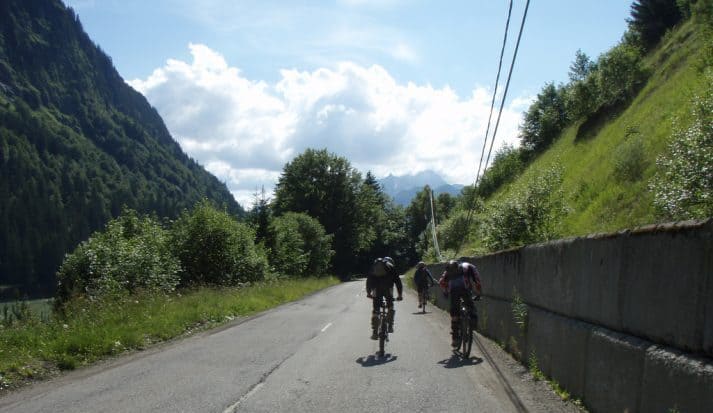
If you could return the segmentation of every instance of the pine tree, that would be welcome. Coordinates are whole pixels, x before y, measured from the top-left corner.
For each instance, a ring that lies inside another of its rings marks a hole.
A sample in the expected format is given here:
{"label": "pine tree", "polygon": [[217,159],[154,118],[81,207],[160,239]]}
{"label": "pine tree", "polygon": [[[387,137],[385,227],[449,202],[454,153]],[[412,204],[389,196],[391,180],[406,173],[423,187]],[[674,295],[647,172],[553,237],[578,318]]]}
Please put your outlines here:
{"label": "pine tree", "polygon": [[627,20],[632,31],[637,34],[642,47],[646,50],[649,50],[656,45],[665,32],[676,24],[681,20],[682,16],[681,12],[677,4],[676,0],[634,0],[631,6],[631,19]]}

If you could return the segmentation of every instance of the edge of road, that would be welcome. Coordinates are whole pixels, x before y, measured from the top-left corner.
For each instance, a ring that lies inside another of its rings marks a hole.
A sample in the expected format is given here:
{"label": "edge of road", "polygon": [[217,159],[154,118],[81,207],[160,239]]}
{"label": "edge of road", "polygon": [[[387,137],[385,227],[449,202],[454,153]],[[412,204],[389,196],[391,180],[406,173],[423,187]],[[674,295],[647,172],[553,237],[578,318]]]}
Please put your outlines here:
{"label": "edge of road", "polygon": [[318,290],[309,293],[296,300],[284,303],[272,308],[267,309],[249,316],[237,317],[215,327],[201,330],[188,331],[180,335],[164,341],[152,343],[143,349],[126,351],[116,355],[108,356],[88,365],[81,366],[74,370],[68,371],[59,371],[44,378],[30,381],[18,387],[0,391],[0,409],[15,402],[8,399],[14,394],[23,393],[29,397],[36,395],[52,387],[76,380],[81,379],[113,369],[171,348],[187,341],[198,340],[221,332],[244,323],[254,320],[269,314],[284,306],[295,305],[316,295],[350,282],[359,281],[355,280],[349,280]]}
{"label": "edge of road", "polygon": [[[533,410],[525,405],[536,406],[538,411],[577,412],[586,412],[586,409],[576,404],[571,400],[566,401],[556,394],[547,381],[543,380],[536,380],[527,367],[521,364],[495,342],[482,335],[478,331],[474,331],[475,335],[474,347],[470,358],[482,358],[483,362],[489,364],[494,370],[499,382],[503,387],[517,412],[527,412]],[[432,303],[427,313],[438,317],[438,321],[446,332],[450,331],[450,316],[448,312]],[[418,293],[405,282],[404,295],[407,293],[413,296],[416,303]],[[450,338],[449,334],[444,334],[443,339],[450,345]],[[554,406],[559,406],[559,410],[550,410]],[[401,278],[407,278],[405,274]]]}

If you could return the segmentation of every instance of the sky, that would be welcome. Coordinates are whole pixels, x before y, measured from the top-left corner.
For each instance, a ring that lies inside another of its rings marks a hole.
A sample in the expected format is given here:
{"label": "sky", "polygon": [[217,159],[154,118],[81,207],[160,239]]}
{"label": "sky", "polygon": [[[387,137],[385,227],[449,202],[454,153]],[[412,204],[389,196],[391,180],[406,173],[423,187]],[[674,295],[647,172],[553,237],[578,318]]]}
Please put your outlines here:
{"label": "sky", "polygon": [[[111,58],[120,75],[158,110],[169,130],[185,152],[224,182],[243,207],[249,208],[261,188],[271,193],[285,164],[308,148],[323,149],[348,159],[363,174],[371,170],[377,177],[412,174],[425,170],[434,170],[450,183],[473,184],[483,146],[510,0],[429,1],[423,0],[333,0],[329,1],[217,0],[64,0],[78,15],[86,32]],[[579,48],[593,59],[616,44],[624,32],[631,2],[622,0],[532,0],[529,7],[518,53],[495,142],[496,149],[505,144],[518,145],[518,126],[527,107],[546,82],[567,82],[569,66]],[[526,0],[514,0],[499,89],[503,91]],[[491,129],[492,136],[501,97],[497,98]]]}

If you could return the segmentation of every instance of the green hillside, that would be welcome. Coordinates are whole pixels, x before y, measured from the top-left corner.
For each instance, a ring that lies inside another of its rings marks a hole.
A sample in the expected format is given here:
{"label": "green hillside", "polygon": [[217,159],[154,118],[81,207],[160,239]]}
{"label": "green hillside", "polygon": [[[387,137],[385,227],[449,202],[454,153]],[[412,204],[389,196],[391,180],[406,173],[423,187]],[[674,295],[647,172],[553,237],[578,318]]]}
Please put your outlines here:
{"label": "green hillside", "polygon": [[76,15],[59,0],[5,0],[0,4],[0,298],[11,290],[38,295],[52,294],[55,287],[55,273],[64,255],[119,213],[123,206],[162,217],[173,217],[205,197],[235,214],[244,213],[223,184],[185,154],[171,136],[159,115],[143,96],[127,85],[114,68],[111,60],[85,33]]}
{"label": "green hillside", "polygon": [[[653,185],[656,175],[665,176],[659,159],[667,152],[672,141],[681,137],[680,131],[690,126],[695,110],[703,111],[698,120],[707,134],[703,156],[710,156],[713,150],[710,133],[713,70],[711,66],[711,35],[709,26],[691,19],[667,34],[656,47],[643,57],[641,65],[648,77],[633,98],[622,104],[572,122],[555,138],[549,147],[527,162],[521,172],[512,172],[515,178],[501,185],[477,206],[467,246],[459,250],[460,254],[480,253],[555,238],[621,230],[638,226],[683,218],[665,214],[655,207]],[[497,227],[517,226],[528,219],[542,219],[542,230],[524,241],[511,239],[498,243],[491,239],[499,235]],[[464,219],[456,214],[439,227],[440,236],[448,240],[454,231],[454,222]],[[713,199],[710,171],[702,171],[700,178],[704,183],[704,198]],[[532,202],[541,202],[547,205],[534,213]],[[508,214],[508,206],[518,205],[517,213]],[[503,160],[498,167],[502,169],[507,164]],[[547,193],[537,199],[538,191]],[[521,153],[512,149],[510,153]]]}

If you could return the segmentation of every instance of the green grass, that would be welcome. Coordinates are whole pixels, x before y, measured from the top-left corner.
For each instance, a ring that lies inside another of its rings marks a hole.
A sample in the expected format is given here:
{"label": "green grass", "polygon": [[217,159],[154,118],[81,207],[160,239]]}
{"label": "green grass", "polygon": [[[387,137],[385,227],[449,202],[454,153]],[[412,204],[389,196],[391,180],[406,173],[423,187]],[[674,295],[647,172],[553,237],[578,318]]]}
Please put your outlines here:
{"label": "green grass", "polygon": [[[554,165],[564,168],[562,185],[568,210],[555,231],[562,237],[620,230],[657,222],[658,218],[652,202],[653,195],[648,188],[657,167],[655,160],[666,148],[670,140],[675,119],[684,125],[690,117],[691,101],[694,94],[701,92],[703,77],[700,65],[704,51],[704,34],[700,27],[689,21],[666,38],[655,52],[646,57],[644,62],[651,72],[648,82],[627,108],[604,124],[596,135],[589,138],[576,139],[578,129],[583,121],[576,122],[565,130],[549,149],[532,162],[516,180],[502,188],[486,201],[489,206],[508,198],[518,189]],[[617,178],[617,163],[622,161],[622,152],[630,151],[633,145],[641,149],[639,153],[627,155],[640,155],[640,175],[633,180]],[[484,247],[477,241],[463,252],[482,251]]]}
{"label": "green grass", "polygon": [[0,302],[0,314],[4,314],[7,310],[8,317],[11,317],[13,307],[21,305],[27,305],[28,309],[32,315],[42,319],[42,318],[46,318],[52,313],[53,299],[49,298],[44,299],[26,300],[22,300],[6,302]]}
{"label": "green grass", "polygon": [[23,323],[0,327],[0,389],[11,386],[28,379],[44,377],[56,369],[65,370],[88,364],[100,359],[127,351],[142,349],[154,343],[214,327],[236,318],[250,315],[302,297],[313,292],[339,283],[336,278],[311,278],[307,279],[289,279],[255,284],[249,287],[215,289],[203,288],[173,296],[137,296],[100,303],[73,302],[63,317],[57,316],[44,322],[37,318],[33,318]]}

